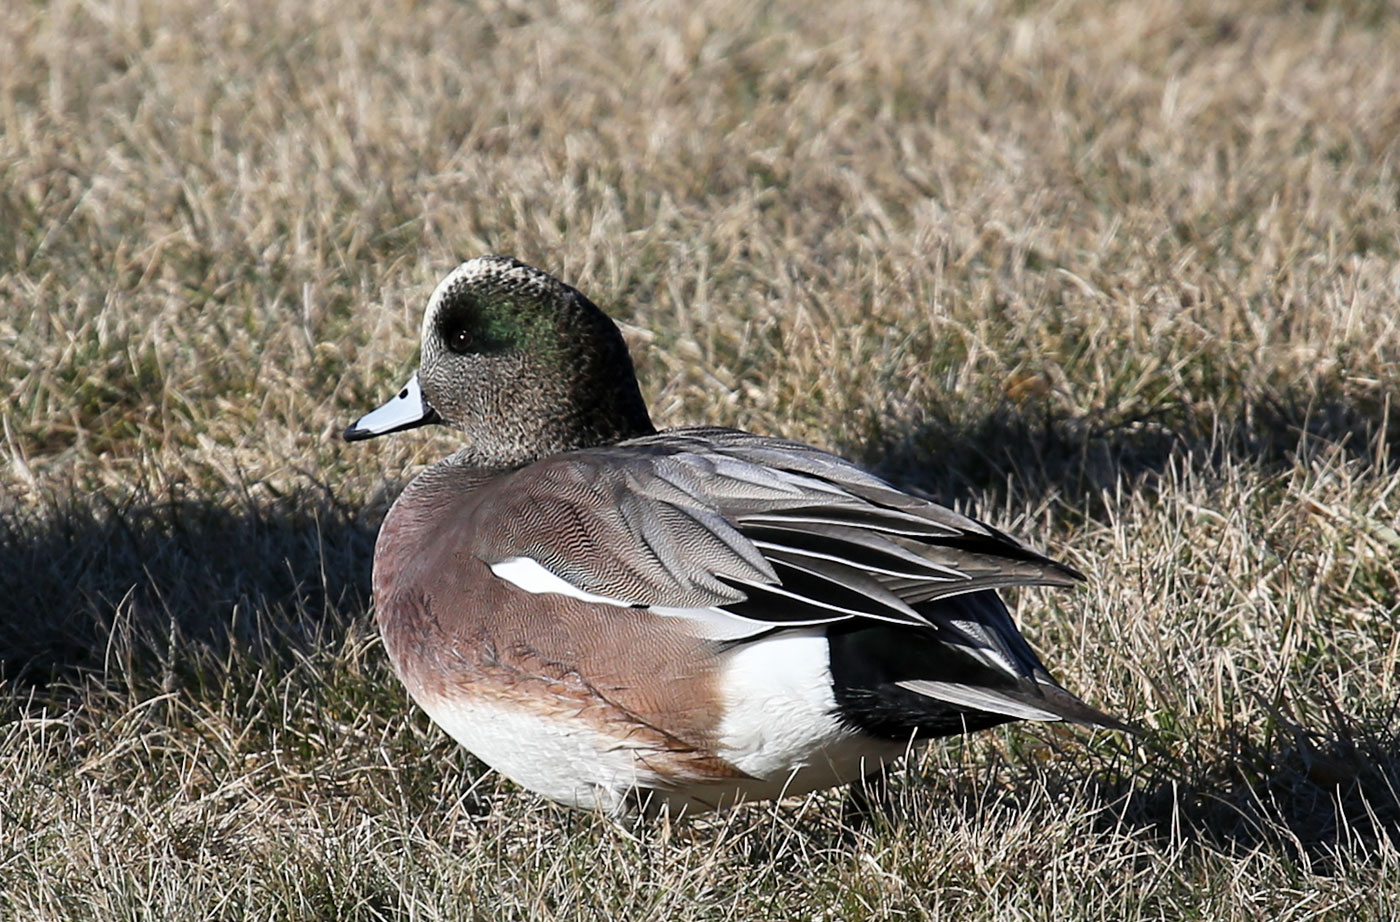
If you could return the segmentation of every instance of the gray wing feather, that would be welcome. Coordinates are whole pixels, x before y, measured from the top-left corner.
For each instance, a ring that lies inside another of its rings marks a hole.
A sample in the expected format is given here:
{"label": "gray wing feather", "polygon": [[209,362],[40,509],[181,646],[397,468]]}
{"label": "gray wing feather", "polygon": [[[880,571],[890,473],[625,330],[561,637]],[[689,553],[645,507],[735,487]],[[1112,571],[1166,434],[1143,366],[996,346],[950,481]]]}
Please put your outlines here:
{"label": "gray wing feather", "polygon": [[897,489],[841,459],[807,445],[719,428],[681,430],[547,459],[499,481],[492,506],[495,519],[477,553],[489,563],[526,555],[580,590],[631,605],[670,612],[715,607],[757,625],[792,626],[859,618],[941,627],[955,641],[1020,674],[1039,664],[1004,613],[989,612],[975,623],[953,624],[919,608],[940,598],[1004,586],[1072,583],[1078,575],[982,523]]}

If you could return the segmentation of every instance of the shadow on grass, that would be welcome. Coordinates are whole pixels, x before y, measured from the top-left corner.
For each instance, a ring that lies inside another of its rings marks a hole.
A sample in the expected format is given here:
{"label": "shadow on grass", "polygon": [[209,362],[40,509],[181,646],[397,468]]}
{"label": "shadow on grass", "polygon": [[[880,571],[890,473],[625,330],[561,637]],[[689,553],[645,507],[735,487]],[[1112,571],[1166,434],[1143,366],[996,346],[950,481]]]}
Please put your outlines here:
{"label": "shadow on grass", "polygon": [[[1003,768],[1003,802],[1017,804],[1022,790],[1046,790],[1051,801],[1075,800],[1091,809],[1090,827],[1100,834],[1127,834],[1169,850],[1209,848],[1240,856],[1260,850],[1282,853],[1305,864],[1312,873],[1338,873],[1343,865],[1394,860],[1400,852],[1400,718],[1396,711],[1362,718],[1345,715],[1333,708],[1329,718],[1311,720],[1307,729],[1279,715],[1260,737],[1249,728],[1229,727],[1222,735],[1169,753],[1149,738],[1136,755],[1096,756],[1071,743],[1057,759],[1017,759]],[[960,791],[949,799],[974,812],[979,798]]]}
{"label": "shadow on grass", "polygon": [[251,658],[286,655],[277,645],[294,645],[368,610],[372,551],[377,522],[338,503],[327,491],[307,492],[264,504],[231,508],[208,499],[155,501],[137,496],[117,503],[102,497],[54,497],[43,511],[0,509],[0,679],[14,688],[72,687],[94,676],[107,681],[130,682],[179,667],[173,651],[193,648],[220,658],[235,650]]}
{"label": "shadow on grass", "polygon": [[[764,823],[764,811],[755,827],[768,833],[740,840],[748,862],[805,877],[810,854],[847,854],[863,836],[908,843],[913,834],[997,841],[996,827],[1044,829],[1046,837],[1001,841],[995,849],[1026,849],[1029,861],[1048,861],[1044,849],[1062,848],[1083,858],[1086,874],[1111,853],[1118,873],[1159,872],[1166,861],[1223,853],[1237,860],[1264,854],[1291,860],[1309,875],[1345,875],[1359,868],[1389,869],[1400,856],[1400,713],[1364,719],[1338,715],[1307,730],[1282,720],[1261,738],[1236,727],[1185,756],[1147,742],[1105,745],[1102,737],[1085,745],[1084,731],[1013,725],[1006,731],[1009,746],[983,747],[954,759],[958,771],[936,756],[926,768],[896,765],[887,779],[873,778],[845,789],[838,821]],[[966,880],[936,879],[946,871],[929,867],[930,885],[967,886]],[[956,737],[931,744],[958,748]],[[1194,877],[1185,873],[1176,882],[1189,887]],[[1123,847],[1126,838],[1139,847]]]}
{"label": "shadow on grass", "polygon": [[[368,611],[372,543],[386,503],[380,498],[367,510],[347,508],[322,488],[261,503],[73,497],[52,500],[43,511],[0,508],[0,688],[6,688],[10,714],[36,701],[56,706],[89,681],[157,689],[190,649],[264,664],[307,649]],[[1394,713],[1362,719],[1337,713],[1308,732],[1280,717],[1264,740],[1239,733],[1194,758],[1158,755],[1134,762],[1124,753],[1102,760],[1080,747],[1044,770],[1035,759],[1014,758],[995,771],[1009,780],[998,795],[1014,803],[1024,785],[1089,798],[1100,828],[1134,831],[1160,842],[1200,843],[1244,851],[1263,846],[1322,863],[1344,855],[1376,854],[1380,843],[1400,844],[1400,726]],[[975,492],[1034,495],[1057,490],[1068,506],[1096,516],[1100,495],[1122,483],[1139,490],[1160,489],[1165,469],[1178,460],[1211,467],[1231,458],[1267,471],[1288,470],[1308,451],[1338,451],[1361,467],[1380,465],[1393,474],[1400,459],[1400,427],[1388,428],[1376,409],[1340,401],[1266,400],[1247,407],[1235,421],[1192,422],[1187,413],[1135,420],[1050,419],[1030,411],[996,410],[966,426],[932,424],[896,441],[886,455],[885,473],[948,500]],[[955,780],[937,782],[939,808],[977,811],[986,798],[986,786]]]}
{"label": "shadow on grass", "polygon": [[924,421],[907,432],[876,436],[866,458],[887,478],[923,490],[946,504],[977,494],[1000,500],[1012,495],[1059,495],[1068,507],[1094,517],[1102,513],[1102,498],[1120,487],[1154,494],[1164,488],[1163,476],[1172,464],[1217,470],[1229,459],[1265,473],[1277,473],[1319,456],[1338,456],[1365,469],[1380,465],[1389,473],[1400,473],[1400,424],[1390,424],[1382,393],[1372,397],[1355,399],[1339,393],[1262,395],[1241,405],[1237,414],[1228,418],[1196,413],[1185,404],[1165,405],[1155,413],[1135,416],[1096,415],[1077,417],[1050,414],[1043,406],[1002,405],[963,423],[940,420]]}
{"label": "shadow on grass", "polygon": [[1307,728],[1279,715],[1262,740],[1232,726],[1222,741],[1183,760],[1155,754],[1133,776],[1109,781],[1110,773],[1067,780],[1074,785],[1094,784],[1102,810],[1095,818],[1096,827],[1137,829],[1160,840],[1210,846],[1241,855],[1260,848],[1276,849],[1306,862],[1313,872],[1336,873],[1339,864],[1378,859],[1383,849],[1393,861],[1400,851],[1400,721],[1392,705],[1391,713],[1358,718],[1332,708],[1329,718],[1313,718]]}

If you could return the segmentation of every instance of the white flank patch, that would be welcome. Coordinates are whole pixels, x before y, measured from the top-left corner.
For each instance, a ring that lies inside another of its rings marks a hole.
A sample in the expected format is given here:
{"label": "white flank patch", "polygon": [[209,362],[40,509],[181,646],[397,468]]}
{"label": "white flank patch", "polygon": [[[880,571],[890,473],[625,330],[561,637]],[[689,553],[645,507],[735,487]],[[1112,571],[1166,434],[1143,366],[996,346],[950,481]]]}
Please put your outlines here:
{"label": "white flank patch", "polygon": [[589,602],[606,604],[618,607],[630,607],[629,603],[588,592],[572,584],[550,571],[533,558],[518,556],[488,565],[494,575],[529,593],[536,594],[554,593]]}
{"label": "white flank patch", "polygon": [[441,699],[426,696],[418,701],[435,723],[479,759],[519,785],[565,805],[616,814],[627,810],[626,796],[636,787],[651,788],[660,785],[659,777],[645,768],[626,739],[598,732],[580,720],[547,716],[496,702]]}
{"label": "white flank patch", "polygon": [[803,793],[856,779],[904,752],[904,745],[875,739],[843,725],[838,718],[830,668],[829,643],[822,628],[784,632],[743,645],[732,653],[721,679],[726,704],[719,731],[720,755],[764,784],[744,786],[747,796],[763,797]]}
{"label": "white flank patch", "polygon": [[1028,720],[1051,721],[1061,721],[1061,716],[1025,703],[999,695],[993,691],[964,684],[927,680],[911,680],[897,683],[901,687],[910,691],[959,706]]}

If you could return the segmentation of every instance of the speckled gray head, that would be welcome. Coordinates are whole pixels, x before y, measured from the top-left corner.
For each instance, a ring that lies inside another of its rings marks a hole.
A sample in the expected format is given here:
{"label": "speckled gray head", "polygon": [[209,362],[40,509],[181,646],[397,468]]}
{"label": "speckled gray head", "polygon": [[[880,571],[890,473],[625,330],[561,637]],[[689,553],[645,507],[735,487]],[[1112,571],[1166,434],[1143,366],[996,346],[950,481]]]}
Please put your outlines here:
{"label": "speckled gray head", "polygon": [[464,262],[438,283],[428,302],[422,323],[420,369],[393,399],[348,427],[343,437],[355,441],[440,421],[465,433],[469,441],[462,453],[464,461],[489,468],[515,467],[561,451],[615,442],[654,431],[638,388],[631,359],[619,332],[610,319],[581,293],[544,272],[505,256],[486,256]]}

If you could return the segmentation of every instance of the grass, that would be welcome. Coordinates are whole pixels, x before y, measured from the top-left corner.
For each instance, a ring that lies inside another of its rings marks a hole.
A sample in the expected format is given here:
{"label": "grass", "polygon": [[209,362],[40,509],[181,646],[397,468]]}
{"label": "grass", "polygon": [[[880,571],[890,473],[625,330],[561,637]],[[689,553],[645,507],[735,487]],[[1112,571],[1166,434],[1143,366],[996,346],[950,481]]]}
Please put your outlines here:
{"label": "grass", "polygon": [[[6,5],[0,20],[0,548],[0,917],[18,919],[1400,919],[1400,512],[1400,28],[1381,3],[1333,2],[798,3],[310,3],[93,1]],[[639,833],[547,805],[485,771],[413,710],[388,668],[368,611],[369,560],[378,521],[406,477],[453,445],[445,431],[347,447],[333,433],[392,391],[411,368],[423,298],[460,256],[507,251],[572,281],[624,322],[658,424],[715,421],[817,442],[976,513],[1093,575],[1087,590],[1016,595],[1016,617],[1071,689],[1152,729],[1142,741],[1021,725],[939,745],[894,775],[888,812],[861,819],[844,791]]]}

